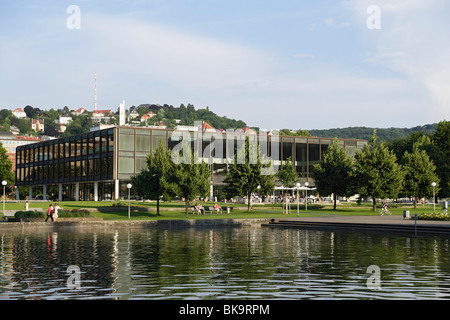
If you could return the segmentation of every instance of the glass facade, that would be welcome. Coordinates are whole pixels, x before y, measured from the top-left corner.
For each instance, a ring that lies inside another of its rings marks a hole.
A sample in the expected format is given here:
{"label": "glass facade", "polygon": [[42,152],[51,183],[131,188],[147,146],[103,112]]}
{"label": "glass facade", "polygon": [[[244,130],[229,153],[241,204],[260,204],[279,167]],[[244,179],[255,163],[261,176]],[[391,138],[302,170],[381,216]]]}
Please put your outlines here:
{"label": "glass facade", "polygon": [[[223,184],[228,164],[232,163],[236,148],[240,146],[246,137],[243,133],[198,132],[183,132],[171,130],[134,127],[116,127],[68,137],[21,146],[16,149],[16,186],[35,186],[46,185],[49,199],[56,194],[64,199],[97,200],[115,199],[126,195],[126,183],[135,175],[145,168],[148,154],[155,151],[161,142],[165,148],[172,149],[179,144],[182,138],[190,140],[191,147],[201,151],[203,159],[211,163],[212,181],[213,185]],[[329,138],[261,135],[248,135],[258,143],[262,152],[272,158],[274,165],[282,165],[289,159],[294,163],[301,179],[313,183],[310,176],[313,165],[319,162],[333,140]],[[367,142],[363,140],[340,139],[339,143],[349,155],[354,155],[356,149],[362,149]],[[54,188],[58,189],[55,193]]]}
{"label": "glass facade", "polygon": [[41,142],[24,146],[17,148],[16,153],[18,160],[16,164],[16,186],[37,185],[46,185],[93,181],[112,180],[114,172],[113,168],[114,162],[114,142],[115,138],[114,129],[108,129],[75,136]]}

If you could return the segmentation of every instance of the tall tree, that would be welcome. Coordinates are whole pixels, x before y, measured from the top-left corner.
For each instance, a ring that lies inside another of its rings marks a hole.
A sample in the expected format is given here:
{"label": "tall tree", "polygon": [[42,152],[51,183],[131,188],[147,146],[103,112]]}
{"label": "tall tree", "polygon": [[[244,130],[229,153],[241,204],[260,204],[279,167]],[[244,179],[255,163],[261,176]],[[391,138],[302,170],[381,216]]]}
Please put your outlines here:
{"label": "tall tree", "polygon": [[357,184],[357,190],[361,197],[371,197],[373,202],[373,211],[376,211],[376,206],[377,198],[394,198],[398,196],[403,186],[403,182],[404,174],[401,167],[397,162],[397,159],[393,152],[389,150],[384,143],[377,145],[376,142],[377,138],[376,133],[375,129],[368,145],[365,145],[362,151],[357,150],[355,156],[355,167],[354,180]]}
{"label": "tall tree", "polygon": [[332,144],[326,151],[320,163],[314,165],[311,175],[315,182],[318,190],[320,194],[327,195],[334,194],[334,210],[336,210],[338,196],[348,196],[353,194],[354,189],[352,188],[354,184],[353,172],[354,170],[352,157],[348,156],[343,148],[339,146],[339,142],[336,138]]}
{"label": "tall tree", "polygon": [[226,185],[225,189],[225,193],[230,197],[238,196],[242,197],[246,196],[248,200],[248,211],[251,211],[251,194],[258,191],[261,193],[269,193],[274,187],[274,176],[271,172],[270,164],[265,161],[267,160],[261,157],[259,147],[256,143],[250,143],[250,138],[246,136],[244,147],[239,147],[235,155],[233,164],[229,165],[225,180]]}
{"label": "tall tree", "polygon": [[132,183],[136,193],[146,199],[157,200],[157,215],[160,216],[160,200],[170,200],[175,195],[176,189],[174,174],[174,166],[171,160],[171,155],[170,151],[166,151],[164,146],[161,142],[155,153],[151,152],[147,157],[147,167],[134,177],[131,178]]}
{"label": "tall tree", "polygon": [[12,161],[8,158],[7,151],[3,146],[3,145],[0,141],[0,181],[7,181],[7,186],[11,186],[14,182],[14,174],[12,170],[13,165]]}
{"label": "tall tree", "polygon": [[435,152],[435,156],[430,155],[437,168],[436,172],[440,179],[440,188],[439,195],[441,198],[445,198],[450,197],[450,163],[448,159],[450,158],[450,121],[444,120],[438,123],[436,131],[431,137],[432,143],[438,148],[439,152]]}
{"label": "tall tree", "polygon": [[[182,161],[178,161],[173,164],[174,168],[174,177],[176,181],[176,194],[184,199],[185,203],[185,209],[186,217],[188,217],[189,209],[189,202],[198,196],[202,197],[206,197],[210,189],[210,180],[211,174],[209,165],[199,158],[199,156],[193,152],[188,141],[184,140],[181,142],[182,146],[181,151],[179,155]],[[175,156],[172,153],[172,162]],[[173,149],[172,152],[176,152]]]}
{"label": "tall tree", "polygon": [[418,143],[414,144],[412,153],[406,151],[403,157],[405,176],[405,191],[407,195],[414,197],[414,206],[416,209],[417,203],[417,198],[421,198],[433,195],[432,181],[439,185],[439,178],[436,173],[436,167],[424,149],[420,149],[421,143],[419,140]]}

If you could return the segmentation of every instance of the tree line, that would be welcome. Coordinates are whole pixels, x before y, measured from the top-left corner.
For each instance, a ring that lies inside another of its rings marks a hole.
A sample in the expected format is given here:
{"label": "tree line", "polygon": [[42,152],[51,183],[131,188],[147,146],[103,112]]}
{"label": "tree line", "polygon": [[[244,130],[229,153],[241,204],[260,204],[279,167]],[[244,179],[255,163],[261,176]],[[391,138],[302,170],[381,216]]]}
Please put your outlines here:
{"label": "tree line", "polygon": [[[373,202],[373,210],[376,210],[376,199],[380,199],[404,197],[413,197],[415,207],[418,199],[431,196],[435,193],[442,198],[449,197],[450,193],[449,165],[448,158],[450,151],[450,122],[442,121],[437,125],[436,132],[430,135],[423,133],[412,133],[409,137],[396,140],[389,144],[384,142],[378,143],[375,129],[368,144],[361,151],[357,150],[354,158],[346,155],[344,150],[339,147],[337,140],[330,146],[324,155],[321,163],[314,165],[312,176],[320,194],[327,195],[334,194],[335,199],[339,196],[349,196],[358,193],[362,198],[371,197]],[[431,186],[434,181],[435,187]]]}
{"label": "tree line", "polygon": [[[389,144],[379,142],[375,129],[368,144],[361,150],[357,150],[354,157],[347,155],[344,149],[340,146],[337,137],[324,154],[320,163],[314,165],[311,175],[314,180],[319,194],[323,196],[334,195],[334,209],[336,209],[336,199],[340,196],[350,196],[358,193],[361,198],[371,197],[373,204],[373,210],[376,210],[377,199],[396,198],[402,196],[412,197],[415,199],[432,196],[433,192],[432,182],[436,183],[434,191],[441,197],[449,197],[448,158],[449,154],[450,128],[449,122],[443,121],[438,124],[436,132],[431,135],[412,135],[404,140]],[[159,200],[168,200],[178,196],[185,200],[186,217],[189,209],[189,201],[199,197],[207,197],[209,191],[211,174],[209,165],[194,154],[189,146],[182,149],[191,151],[190,160],[176,165],[172,160],[170,150],[166,151],[162,143],[154,154],[148,154],[146,167],[131,180],[136,193],[145,198],[156,200],[159,215]],[[249,143],[248,136],[244,147],[236,151],[233,163],[228,165],[225,181],[225,194],[227,198],[238,196],[250,199],[252,194],[257,193],[261,195],[271,194],[277,179],[286,187],[293,187],[300,178],[293,163],[290,159],[275,173],[267,159],[261,158],[258,145]],[[253,154],[257,156],[253,161],[249,161]],[[248,200],[248,211],[252,209]]]}

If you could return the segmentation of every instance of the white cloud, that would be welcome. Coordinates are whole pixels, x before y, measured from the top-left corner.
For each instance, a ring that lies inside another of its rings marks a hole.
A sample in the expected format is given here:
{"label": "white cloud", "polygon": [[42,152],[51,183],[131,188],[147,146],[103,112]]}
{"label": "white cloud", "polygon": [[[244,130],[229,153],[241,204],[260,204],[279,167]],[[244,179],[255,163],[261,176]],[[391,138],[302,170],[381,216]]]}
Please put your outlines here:
{"label": "white cloud", "polygon": [[450,42],[446,41],[450,27],[450,23],[448,19],[448,12],[450,12],[450,2],[443,0],[429,0],[425,1],[415,0],[382,0],[375,2],[380,8],[381,30],[369,30],[364,28],[367,17],[366,8],[374,2],[370,0],[355,0],[347,2],[355,14],[356,25],[360,25],[368,48],[371,52],[365,61],[378,65],[387,67],[403,74],[411,80],[421,84],[427,89],[432,99],[429,105],[423,106],[428,112],[432,112],[443,118],[450,118],[450,62],[448,58],[450,54]]}
{"label": "white cloud", "polygon": [[193,34],[187,31],[149,22],[145,22],[124,18],[118,20],[112,17],[102,16],[88,16],[87,27],[92,34],[92,40],[100,53],[104,54],[108,63],[115,62],[117,68],[130,73],[144,74],[172,85],[184,87],[220,88],[226,86],[243,84],[255,81],[265,73],[268,58],[260,52],[244,45],[231,43]]}

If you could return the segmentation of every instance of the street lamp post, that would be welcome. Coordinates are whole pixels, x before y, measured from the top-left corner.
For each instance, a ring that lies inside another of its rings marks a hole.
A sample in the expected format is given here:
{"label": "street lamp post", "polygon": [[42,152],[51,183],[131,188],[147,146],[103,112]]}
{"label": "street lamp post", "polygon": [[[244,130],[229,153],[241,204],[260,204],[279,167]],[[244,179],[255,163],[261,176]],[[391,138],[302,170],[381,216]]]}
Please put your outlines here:
{"label": "street lamp post", "polygon": [[[306,188],[305,192],[306,196],[305,194],[305,210],[307,210],[307,195],[308,197],[307,191],[308,191]],[[309,184],[308,182],[305,182],[305,187],[308,188]]]}
{"label": "street lamp post", "polygon": [[2,182],[3,188],[3,216],[5,216],[5,188],[7,184],[7,181],[3,180]]}
{"label": "street lamp post", "polygon": [[130,219],[130,191],[132,187],[132,184],[130,183],[127,184],[128,194],[128,219]]}
{"label": "street lamp post", "polygon": [[299,216],[299,193],[300,183],[296,183],[297,195],[297,216]]}
{"label": "street lamp post", "polygon": [[435,214],[435,190],[436,182],[432,182],[431,184],[433,188],[433,211]]}

